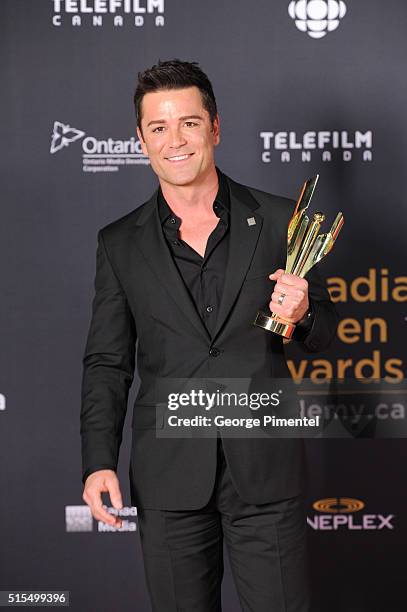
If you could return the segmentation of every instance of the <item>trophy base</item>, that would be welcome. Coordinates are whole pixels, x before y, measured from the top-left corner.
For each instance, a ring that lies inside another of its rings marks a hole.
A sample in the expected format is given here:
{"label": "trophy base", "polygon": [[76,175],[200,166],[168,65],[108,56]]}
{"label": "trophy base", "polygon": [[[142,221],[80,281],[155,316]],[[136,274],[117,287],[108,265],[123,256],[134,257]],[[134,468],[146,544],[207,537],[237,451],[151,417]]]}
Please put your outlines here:
{"label": "trophy base", "polygon": [[287,321],[275,315],[273,316],[269,316],[259,310],[253,323],[253,324],[260,327],[264,329],[275,333],[287,339],[291,338],[296,326],[295,324]]}

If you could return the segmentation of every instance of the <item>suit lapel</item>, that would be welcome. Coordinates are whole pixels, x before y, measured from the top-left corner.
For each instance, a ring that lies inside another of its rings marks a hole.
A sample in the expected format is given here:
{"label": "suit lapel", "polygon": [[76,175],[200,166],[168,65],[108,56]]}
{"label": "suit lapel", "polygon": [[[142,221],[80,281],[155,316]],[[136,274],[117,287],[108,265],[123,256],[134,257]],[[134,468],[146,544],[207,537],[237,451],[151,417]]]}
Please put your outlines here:
{"label": "suit lapel", "polygon": [[235,182],[227,177],[230,193],[230,223],[229,252],[224,286],[217,319],[215,331],[212,340],[214,341],[219,334],[237,298],[255,251],[262,227],[263,217],[255,210],[260,206],[246,187]]}
{"label": "suit lapel", "polygon": [[210,337],[178,270],[169,250],[163,234],[158,212],[157,199],[158,189],[146,204],[138,220],[135,245],[138,249],[162,286],[166,289],[170,297],[178,306],[182,312],[200,334],[208,341]]}

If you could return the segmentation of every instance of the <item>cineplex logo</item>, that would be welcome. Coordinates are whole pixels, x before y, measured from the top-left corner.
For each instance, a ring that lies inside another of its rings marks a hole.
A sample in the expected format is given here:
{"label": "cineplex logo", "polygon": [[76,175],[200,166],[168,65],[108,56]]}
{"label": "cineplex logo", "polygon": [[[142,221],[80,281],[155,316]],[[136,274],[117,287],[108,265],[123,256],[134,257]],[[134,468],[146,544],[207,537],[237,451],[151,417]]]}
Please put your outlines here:
{"label": "cineplex logo", "polygon": [[345,497],[333,497],[319,500],[313,503],[313,507],[316,512],[315,516],[307,517],[307,524],[314,530],[334,530],[343,529],[351,531],[360,530],[373,530],[394,529],[393,520],[395,515],[369,514],[360,512],[365,508],[365,503],[361,500]]}
{"label": "cineplex logo", "polygon": [[79,505],[75,506],[65,506],[65,516],[66,532],[92,532],[95,522],[97,523],[97,532],[133,532],[137,530],[137,525],[135,521],[137,514],[137,510],[135,506],[124,507],[119,510],[112,507],[103,506],[109,513],[122,518],[122,527],[118,528],[108,525],[102,521],[96,521],[94,520],[89,507],[86,505]]}
{"label": "cineplex logo", "polygon": [[295,22],[296,27],[302,32],[307,33],[311,38],[318,39],[323,38],[328,33],[338,28],[340,21],[346,14],[346,6],[344,0],[294,0],[289,3],[288,10],[289,15]]}
{"label": "cineplex logo", "polygon": [[137,140],[133,137],[127,140],[119,140],[110,138],[106,139],[98,139],[92,136],[86,136],[85,132],[55,120],[53,128],[51,140],[50,153],[54,154],[74,143],[82,139],[82,166],[83,172],[97,173],[100,172],[116,172],[121,168],[136,165],[145,164],[149,164],[149,158],[143,154],[139,140]]}
{"label": "cineplex logo", "polygon": [[339,159],[346,162],[356,160],[364,162],[372,162],[372,150],[373,134],[371,130],[350,132],[346,130],[338,131],[315,131],[311,130],[300,133],[293,131],[263,131],[259,133],[263,148],[261,158],[264,163],[278,162],[287,163],[294,161],[310,162],[316,159],[323,162],[330,162]]}
{"label": "cineplex logo", "polygon": [[158,27],[164,26],[164,0],[52,0],[53,10],[52,23],[56,28],[66,24],[77,27],[86,26],[99,27],[109,24],[115,27],[122,27],[128,24],[138,27],[144,26],[147,21]]}

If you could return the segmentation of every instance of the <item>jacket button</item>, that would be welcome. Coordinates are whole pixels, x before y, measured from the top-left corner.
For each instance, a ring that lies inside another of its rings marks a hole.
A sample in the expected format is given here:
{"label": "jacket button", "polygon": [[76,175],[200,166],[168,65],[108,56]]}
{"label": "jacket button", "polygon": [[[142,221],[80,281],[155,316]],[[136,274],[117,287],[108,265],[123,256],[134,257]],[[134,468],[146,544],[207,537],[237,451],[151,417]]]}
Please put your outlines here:
{"label": "jacket button", "polygon": [[213,347],[209,350],[209,354],[211,357],[215,357],[219,356],[220,352],[219,348]]}

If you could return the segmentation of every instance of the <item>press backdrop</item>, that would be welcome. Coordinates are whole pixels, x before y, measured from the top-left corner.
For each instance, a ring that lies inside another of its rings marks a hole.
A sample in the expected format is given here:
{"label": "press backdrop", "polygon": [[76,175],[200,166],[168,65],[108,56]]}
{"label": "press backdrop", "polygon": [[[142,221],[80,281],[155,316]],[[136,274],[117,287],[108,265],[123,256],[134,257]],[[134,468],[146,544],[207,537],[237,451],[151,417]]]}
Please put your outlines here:
{"label": "press backdrop", "polygon": [[[297,197],[303,180],[318,172],[321,177],[313,203],[326,213],[329,223],[340,209],[347,221],[332,255],[321,265],[342,320],[335,345],[325,354],[305,356],[290,348],[288,356],[297,376],[386,377],[396,383],[404,379],[406,334],[405,206],[407,81],[405,77],[407,6],[402,0],[295,1],[191,0],[4,0],[0,3],[2,196],[0,233],[1,299],[0,392],[1,504],[0,589],[69,589],[73,611],[149,611],[134,509],[129,507],[128,474],[130,427],[127,419],[119,470],[127,512],[122,532],[112,532],[91,518],[82,500],[79,424],[81,363],[90,317],[98,229],[146,201],[157,181],[137,142],[132,99],[137,73],[161,59],[197,60],[213,81],[221,119],[222,141],[216,152],[218,166],[237,181],[281,195]],[[368,439],[344,428],[341,439],[307,441],[310,478],[307,509],[315,612],[400,612],[406,609],[405,564],[407,446],[405,439]],[[381,415],[390,422],[404,414],[403,394],[382,402]],[[240,607],[227,569],[224,588],[224,611],[235,612]]]}

